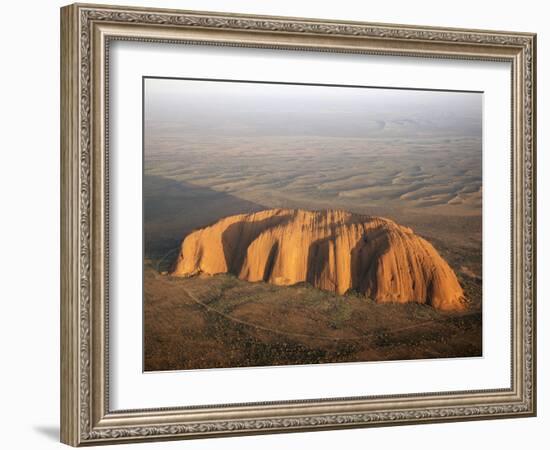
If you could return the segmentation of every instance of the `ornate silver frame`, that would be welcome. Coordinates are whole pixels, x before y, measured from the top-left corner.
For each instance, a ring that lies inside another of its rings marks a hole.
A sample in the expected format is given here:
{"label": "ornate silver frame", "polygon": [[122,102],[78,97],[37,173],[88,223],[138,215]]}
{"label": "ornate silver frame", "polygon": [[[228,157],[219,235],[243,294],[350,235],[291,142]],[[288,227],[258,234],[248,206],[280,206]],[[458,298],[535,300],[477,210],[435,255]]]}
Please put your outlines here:
{"label": "ornate silver frame", "polygon": [[[275,17],[76,4],[61,8],[61,292],[61,441],[74,446],[150,440],[206,437],[434,422],[532,416],[536,414],[535,263],[536,259],[535,160],[536,34],[441,28]],[[245,404],[226,406],[129,411],[110,411],[108,394],[108,313],[106,256],[108,251],[107,234],[108,186],[107,162],[108,114],[106,107],[108,48],[113,39],[211,44],[215,45],[429,57],[508,61],[512,67],[512,257],[512,383],[509,389],[413,394],[395,396]]]}

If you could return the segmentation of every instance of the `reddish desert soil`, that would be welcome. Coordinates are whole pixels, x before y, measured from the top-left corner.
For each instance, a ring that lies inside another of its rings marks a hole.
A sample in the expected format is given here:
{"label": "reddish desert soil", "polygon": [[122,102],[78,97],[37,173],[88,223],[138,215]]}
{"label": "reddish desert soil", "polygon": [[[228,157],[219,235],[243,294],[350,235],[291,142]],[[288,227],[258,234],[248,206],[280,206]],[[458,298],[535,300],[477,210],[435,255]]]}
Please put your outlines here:
{"label": "reddish desert soil", "polygon": [[284,365],[481,356],[481,312],[479,304],[470,304],[466,312],[443,312],[422,304],[378,304],[358,293],[351,292],[343,296],[320,290],[304,283],[293,286],[277,286],[263,282],[251,283],[227,274],[181,278],[159,273],[149,260],[144,272],[144,369],[148,371]]}

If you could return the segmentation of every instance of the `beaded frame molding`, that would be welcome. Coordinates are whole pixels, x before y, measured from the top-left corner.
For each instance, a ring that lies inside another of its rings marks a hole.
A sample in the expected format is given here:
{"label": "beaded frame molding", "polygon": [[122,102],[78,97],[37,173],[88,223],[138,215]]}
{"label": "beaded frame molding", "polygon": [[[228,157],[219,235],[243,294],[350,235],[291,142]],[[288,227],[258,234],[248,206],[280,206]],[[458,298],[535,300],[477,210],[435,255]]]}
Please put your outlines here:
{"label": "beaded frame molding", "polygon": [[[358,427],[531,416],[536,414],[536,350],[535,324],[536,248],[535,173],[536,34],[526,33],[442,28],[186,11],[76,4],[61,8],[61,441],[74,446],[166,439],[191,438]],[[512,135],[512,213],[511,386],[506,389],[309,400],[147,410],[113,411],[109,408],[108,363],[108,159],[108,70],[109,44],[114,40],[126,40],[312,51],[505,61],[511,63]]]}

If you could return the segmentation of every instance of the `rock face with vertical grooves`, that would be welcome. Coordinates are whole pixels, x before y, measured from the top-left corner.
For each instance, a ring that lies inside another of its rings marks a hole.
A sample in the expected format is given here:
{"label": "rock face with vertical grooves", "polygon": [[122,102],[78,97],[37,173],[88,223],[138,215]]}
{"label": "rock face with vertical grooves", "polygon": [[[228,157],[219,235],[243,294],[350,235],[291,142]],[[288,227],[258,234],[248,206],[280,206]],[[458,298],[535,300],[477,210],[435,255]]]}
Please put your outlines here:
{"label": "rock face with vertical grooves", "polygon": [[183,241],[172,275],[179,276],[192,276],[200,273],[207,274],[230,273],[250,282],[263,281],[279,285],[291,285],[301,282],[307,282],[318,288],[342,294],[353,288],[378,302],[414,302],[428,304],[440,310],[465,310],[464,294],[454,272],[429,242],[418,236],[409,228],[397,224],[389,219],[359,215],[340,210],[311,211],[283,209],[273,209],[254,213],[227,217],[207,227],[192,232]]}

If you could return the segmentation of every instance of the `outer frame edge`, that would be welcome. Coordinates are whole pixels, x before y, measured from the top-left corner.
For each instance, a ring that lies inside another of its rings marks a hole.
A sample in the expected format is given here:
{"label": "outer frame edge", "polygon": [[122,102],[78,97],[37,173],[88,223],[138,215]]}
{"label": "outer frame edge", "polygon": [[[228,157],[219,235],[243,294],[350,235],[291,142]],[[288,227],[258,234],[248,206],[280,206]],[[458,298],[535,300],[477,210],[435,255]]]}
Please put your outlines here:
{"label": "outer frame edge", "polygon": [[[455,32],[474,32],[490,36],[498,34],[518,37],[531,41],[533,53],[532,68],[532,139],[533,174],[536,178],[536,132],[535,128],[536,84],[536,60],[535,56],[536,36],[531,33],[501,32],[485,30],[466,30],[455,28],[421,27],[416,26],[321,20],[285,17],[257,16],[239,14],[123,7],[104,5],[76,4],[62,8],[62,37],[61,42],[62,62],[61,141],[62,151],[61,200],[61,229],[62,235],[61,266],[62,308],[61,312],[62,330],[61,340],[62,354],[61,364],[62,374],[61,441],[74,446],[181,439],[192,439],[210,437],[292,432],[422,423],[426,423],[519,417],[530,417],[536,415],[536,372],[532,375],[533,397],[528,409],[521,412],[488,416],[433,418],[426,420],[409,420],[389,422],[342,424],[306,427],[272,428],[249,430],[236,429],[225,433],[208,432],[160,435],[118,436],[106,437],[96,434],[93,426],[81,436],[79,425],[81,418],[81,400],[86,404],[79,390],[82,377],[79,366],[82,351],[79,347],[81,320],[80,314],[79,271],[78,262],[81,243],[79,239],[80,221],[79,196],[80,184],[80,150],[79,140],[81,129],[79,121],[79,81],[80,69],[79,48],[80,43],[79,20],[82,9],[94,9],[98,11],[147,11],[174,14],[205,15],[242,19],[268,19],[286,22],[296,21],[380,26]],[[533,323],[536,318],[535,313],[536,284],[535,259],[532,274]],[[536,328],[533,324],[533,357],[536,349]],[[533,221],[532,244],[536,243],[536,225]],[[533,196],[536,202],[535,188],[536,179],[532,178]],[[532,221],[536,219],[536,203],[532,209]],[[536,371],[536,358],[532,358],[532,369]],[[533,259],[537,255],[533,247]],[[150,425],[153,429],[161,425]],[[519,195],[525,194],[520,190]]]}
{"label": "outer frame edge", "polygon": [[61,31],[60,36],[60,105],[60,142],[61,146],[60,159],[61,172],[60,187],[61,200],[60,211],[60,239],[61,243],[60,264],[60,279],[61,295],[60,318],[61,325],[60,342],[61,351],[60,364],[61,377],[60,382],[60,442],[76,447],[79,443],[79,391],[78,346],[79,324],[78,319],[79,303],[76,262],[78,261],[78,141],[78,74],[77,48],[78,36],[77,7],[71,5],[60,8]]}

